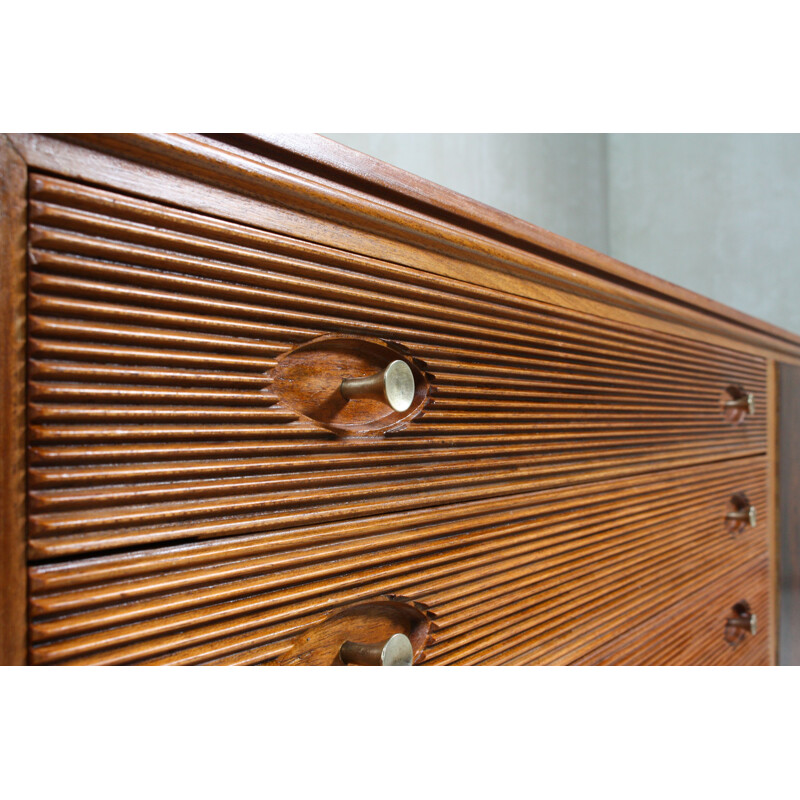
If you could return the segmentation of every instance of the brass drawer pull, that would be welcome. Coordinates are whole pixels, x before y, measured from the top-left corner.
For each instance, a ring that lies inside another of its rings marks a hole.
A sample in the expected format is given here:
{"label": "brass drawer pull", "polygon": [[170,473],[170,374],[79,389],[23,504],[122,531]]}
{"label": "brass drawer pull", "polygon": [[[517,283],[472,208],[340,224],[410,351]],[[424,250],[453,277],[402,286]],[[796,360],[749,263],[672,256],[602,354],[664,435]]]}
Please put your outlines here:
{"label": "brass drawer pull", "polygon": [[754,636],[757,631],[757,615],[751,611],[749,604],[743,601],[734,605],[732,610],[734,615],[726,620],[724,636],[727,643],[734,646],[740,642],[747,634]]}
{"label": "brass drawer pull", "polygon": [[406,635],[400,633],[392,635],[384,644],[364,644],[347,641],[341,646],[339,656],[344,663],[350,665],[375,666],[411,666],[413,661],[413,648],[410,640]]}
{"label": "brass drawer pull", "polygon": [[347,378],[341,382],[340,390],[342,395],[348,399],[372,399],[386,402],[394,411],[401,412],[408,410],[413,402],[416,388],[414,374],[407,363],[399,359],[393,361],[383,370],[370,376],[359,378]]}
{"label": "brass drawer pull", "polygon": [[755,507],[751,505],[745,509],[738,511],[730,512],[726,515],[726,519],[731,520],[739,520],[747,522],[753,528],[757,523],[757,516]]}
{"label": "brass drawer pull", "polygon": [[753,393],[745,391],[744,388],[738,385],[730,385],[723,392],[721,398],[721,404],[724,417],[731,424],[737,425],[744,421],[745,417],[752,416],[755,412],[755,401]]}
{"label": "brass drawer pull", "polygon": [[728,618],[727,623],[728,626],[744,629],[752,635],[755,635],[757,628],[757,614],[750,614],[745,617]]}
{"label": "brass drawer pull", "polygon": [[741,532],[745,526],[755,527],[757,523],[757,514],[755,506],[751,503],[745,494],[740,492],[732,496],[729,503],[729,507],[731,510],[726,513],[725,518],[727,527],[731,534],[735,534]]}
{"label": "brass drawer pull", "polygon": [[743,397],[733,400],[726,401],[724,404],[726,408],[737,409],[744,409],[750,415],[754,414],[755,410],[754,405],[754,395],[751,393],[746,393]]}

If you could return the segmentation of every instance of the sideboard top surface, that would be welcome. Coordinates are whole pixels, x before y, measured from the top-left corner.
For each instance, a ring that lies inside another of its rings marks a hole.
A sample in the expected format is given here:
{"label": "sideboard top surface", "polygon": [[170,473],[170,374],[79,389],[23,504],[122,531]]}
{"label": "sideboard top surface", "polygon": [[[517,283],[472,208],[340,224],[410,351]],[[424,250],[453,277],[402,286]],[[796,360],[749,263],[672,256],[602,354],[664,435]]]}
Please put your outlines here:
{"label": "sideboard top surface", "polygon": [[322,136],[311,134],[278,134],[272,135],[224,137],[244,147],[248,141],[262,143],[283,152],[297,163],[306,161],[306,169],[316,170],[318,174],[357,187],[361,186],[378,197],[404,202],[408,206],[487,234],[499,240],[530,248],[571,268],[606,277],[627,286],[635,286],[642,292],[670,299],[678,304],[698,309],[791,342],[800,347],[800,336],[672,283],[591,248],[549,231],[399,168]]}
{"label": "sideboard top surface", "polygon": [[615,316],[646,328],[659,324],[683,329],[690,338],[714,337],[738,341],[743,348],[800,364],[800,336],[660,279],[624,263],[316,134],[7,134],[8,140],[31,169],[41,170],[191,208],[348,250],[519,294],[534,291],[537,299],[557,305],[567,305],[597,316]]}

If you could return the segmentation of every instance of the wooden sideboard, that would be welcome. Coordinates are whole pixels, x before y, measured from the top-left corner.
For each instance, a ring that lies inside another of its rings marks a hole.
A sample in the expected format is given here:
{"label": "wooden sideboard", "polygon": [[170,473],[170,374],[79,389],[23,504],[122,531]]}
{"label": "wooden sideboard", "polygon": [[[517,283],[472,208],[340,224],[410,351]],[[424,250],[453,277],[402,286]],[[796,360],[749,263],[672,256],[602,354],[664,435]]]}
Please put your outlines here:
{"label": "wooden sideboard", "polygon": [[771,664],[800,658],[798,579],[800,338],[317,136],[183,135],[8,135],[0,141],[2,232],[2,662],[32,664],[327,664],[392,662],[422,664]]}

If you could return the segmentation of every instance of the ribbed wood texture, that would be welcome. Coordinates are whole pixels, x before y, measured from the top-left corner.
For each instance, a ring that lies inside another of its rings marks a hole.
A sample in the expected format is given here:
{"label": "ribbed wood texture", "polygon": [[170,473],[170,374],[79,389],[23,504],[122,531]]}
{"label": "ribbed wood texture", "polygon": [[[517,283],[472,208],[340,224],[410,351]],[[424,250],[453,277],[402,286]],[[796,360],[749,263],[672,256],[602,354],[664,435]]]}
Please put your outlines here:
{"label": "ribbed wood texture", "polygon": [[[267,662],[286,650],[291,636],[340,605],[392,592],[426,601],[444,620],[429,663],[566,663],[596,652],[598,660],[615,657],[601,647],[637,623],[656,639],[644,658],[667,664],[676,642],[666,615],[675,604],[695,604],[709,614],[708,644],[697,658],[754,663],[766,657],[764,634],[732,651],[721,641],[724,616],[739,598],[722,591],[733,584],[763,602],[764,525],[731,541],[721,519],[730,494],[741,490],[765,510],[765,363],[760,357],[603,320],[430,274],[35,173],[30,179],[29,430],[31,657],[35,663]],[[404,430],[381,437],[340,439],[282,406],[271,389],[270,372],[280,354],[325,332],[374,337],[403,344],[433,375],[433,402]],[[719,393],[732,383],[756,394],[757,414],[739,427],[727,425],[719,409]],[[711,597],[719,589],[719,651],[713,648]]]}
{"label": "ribbed wood texture", "polygon": [[[332,608],[396,591],[426,603],[437,612],[440,629],[426,655],[430,663],[569,663],[637,626],[660,633],[656,661],[678,641],[672,632],[692,637],[692,611],[705,611],[712,642],[700,652],[717,660],[766,658],[769,609],[763,596],[767,588],[766,526],[764,522],[733,539],[724,528],[725,499],[731,487],[745,488],[758,508],[765,507],[765,459],[754,459],[521,494],[506,498],[501,508],[487,501],[451,504],[419,512],[378,514],[355,521],[300,527],[272,534],[176,546],[33,567],[31,571],[32,656],[35,663],[201,663],[220,658],[232,663],[256,663],[275,657],[290,647],[290,636],[321,620]],[[763,623],[762,632],[731,654],[721,635],[730,606],[747,598]],[[689,614],[687,628],[665,628],[664,614]],[[705,595],[717,586],[720,596],[712,607]]]}

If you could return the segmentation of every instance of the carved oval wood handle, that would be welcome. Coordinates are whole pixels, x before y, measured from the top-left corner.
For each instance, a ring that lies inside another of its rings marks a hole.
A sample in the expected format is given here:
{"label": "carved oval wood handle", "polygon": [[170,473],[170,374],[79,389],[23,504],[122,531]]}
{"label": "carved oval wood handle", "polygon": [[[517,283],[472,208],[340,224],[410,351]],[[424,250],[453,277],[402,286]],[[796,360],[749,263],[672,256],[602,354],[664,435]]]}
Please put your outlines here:
{"label": "carved oval wood handle", "polygon": [[414,374],[406,362],[398,359],[393,361],[383,370],[370,376],[359,378],[348,378],[342,381],[340,388],[342,395],[348,399],[368,398],[386,402],[394,411],[401,412],[408,410],[413,402],[416,388]]}
{"label": "carved oval wood handle", "polygon": [[384,644],[364,644],[347,641],[341,646],[339,656],[344,663],[350,665],[375,666],[411,666],[413,661],[413,649],[410,639],[402,633],[392,635]]}

